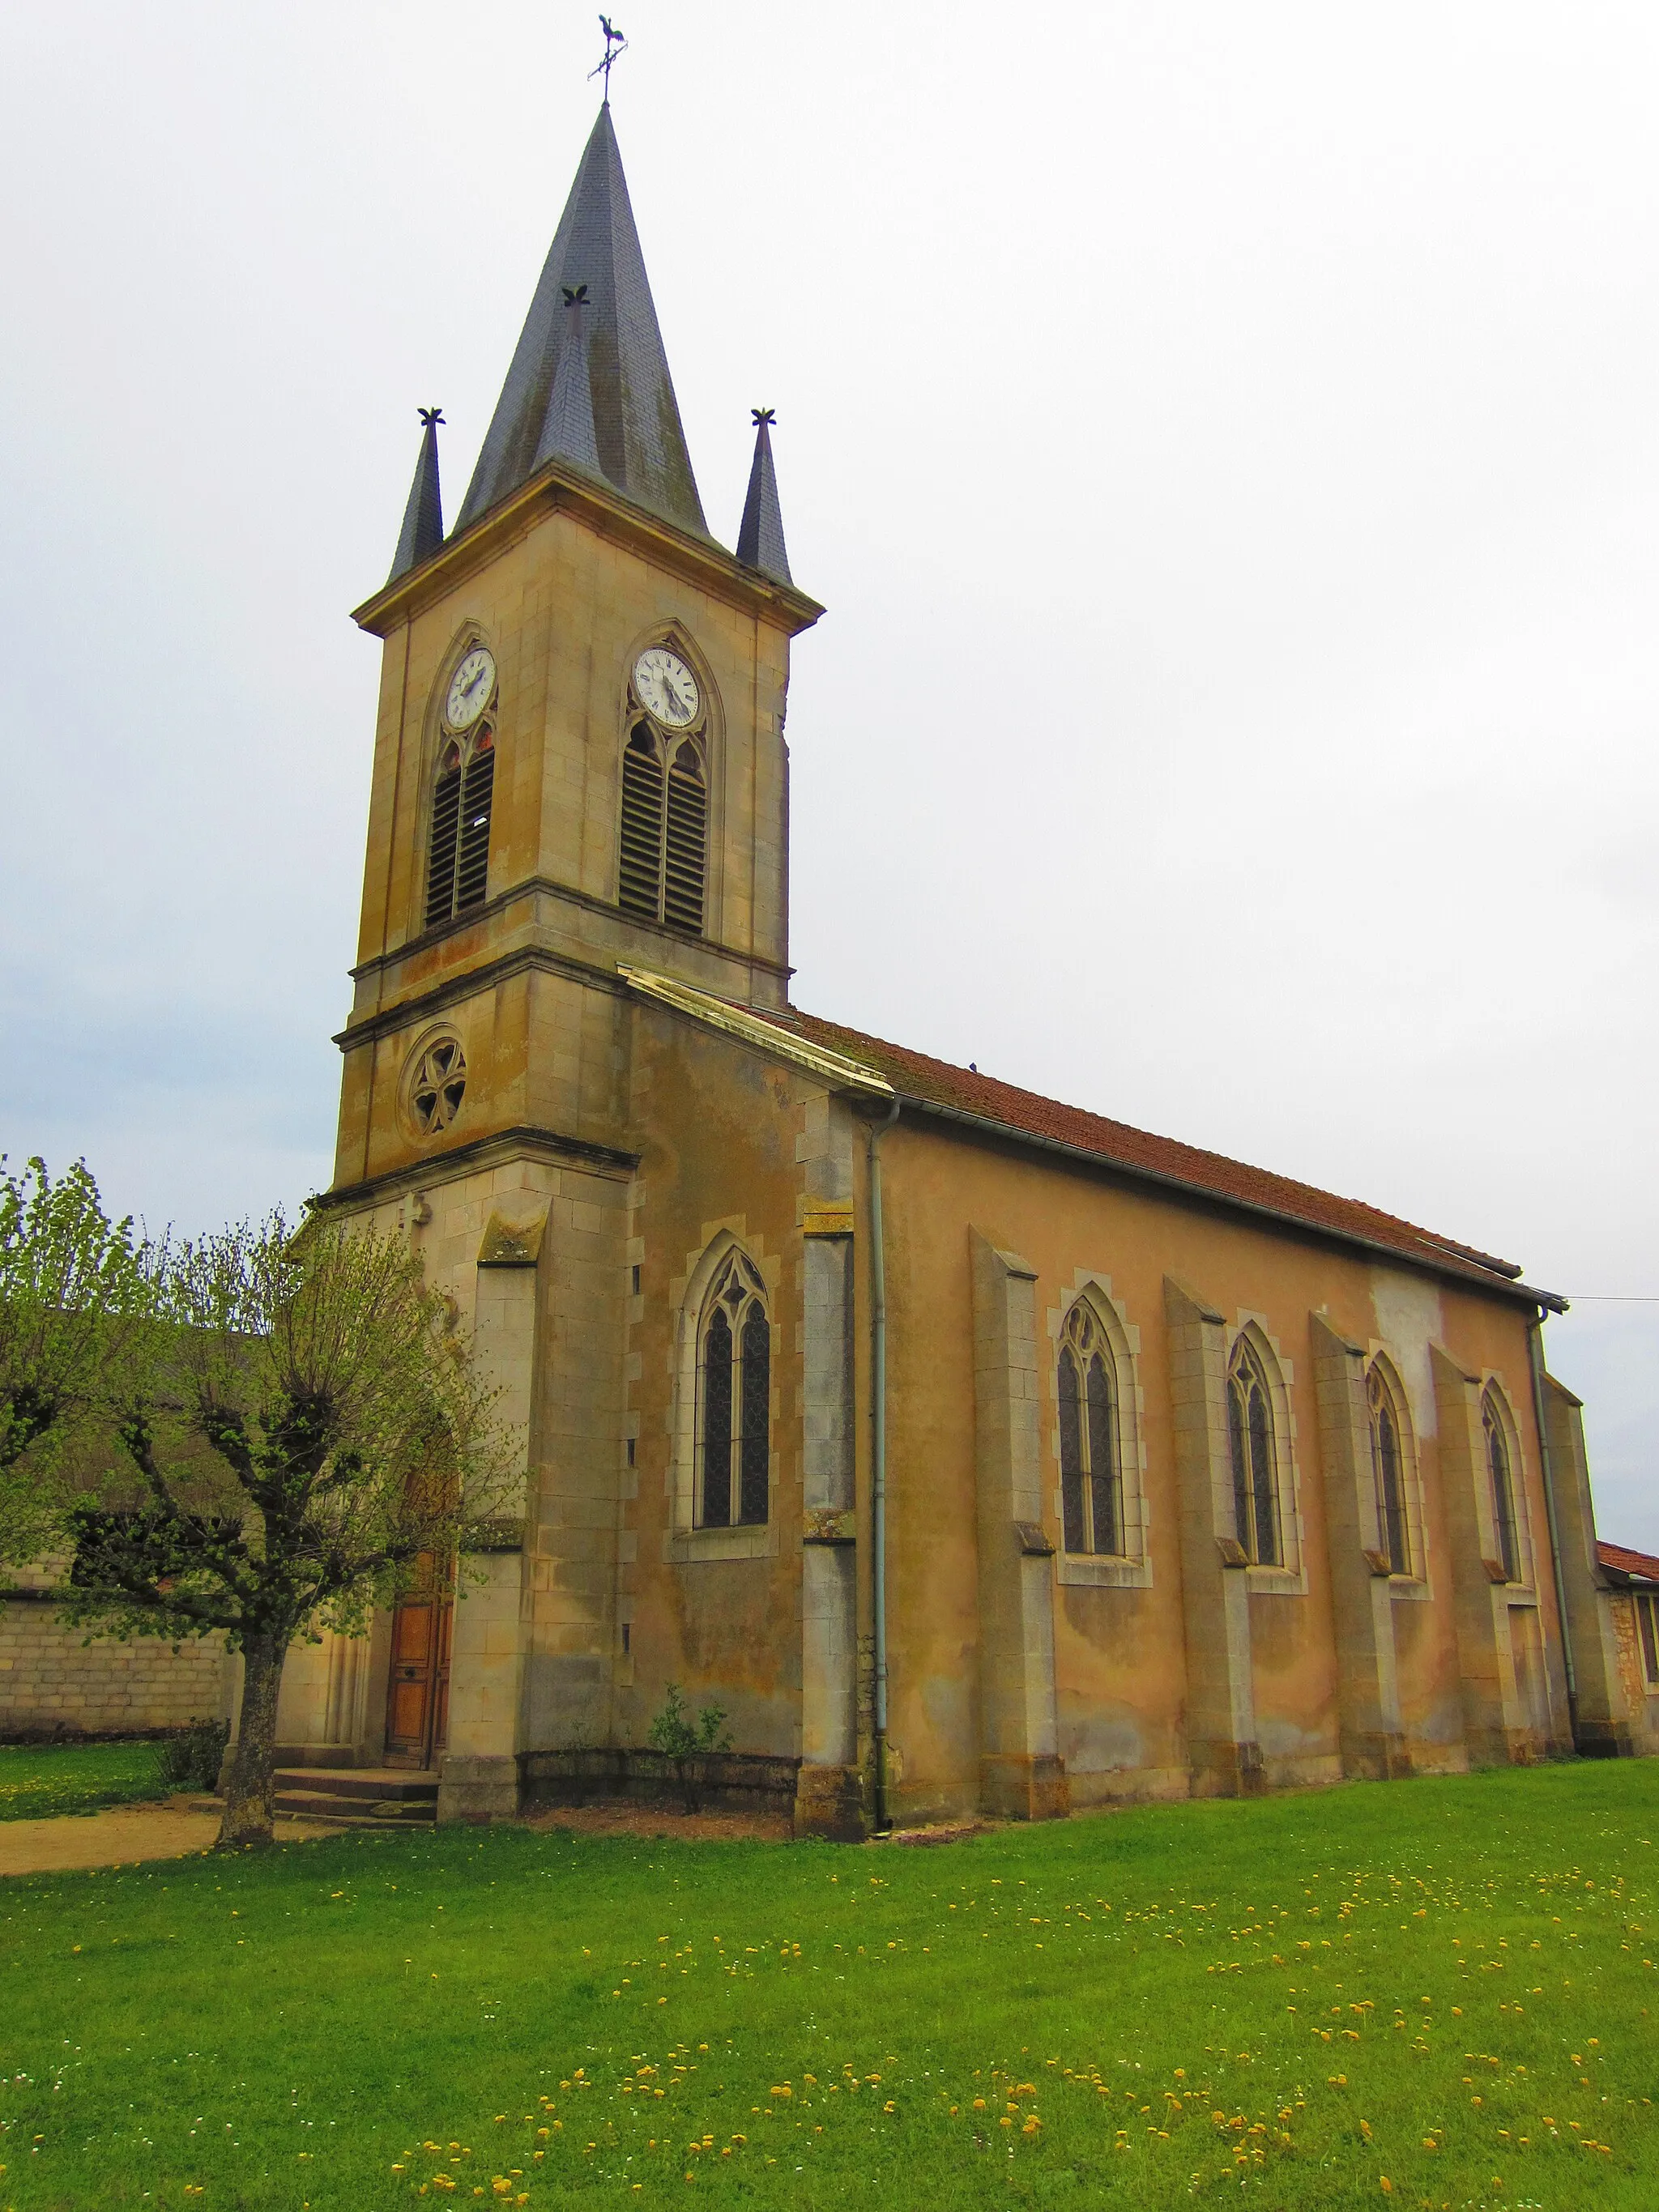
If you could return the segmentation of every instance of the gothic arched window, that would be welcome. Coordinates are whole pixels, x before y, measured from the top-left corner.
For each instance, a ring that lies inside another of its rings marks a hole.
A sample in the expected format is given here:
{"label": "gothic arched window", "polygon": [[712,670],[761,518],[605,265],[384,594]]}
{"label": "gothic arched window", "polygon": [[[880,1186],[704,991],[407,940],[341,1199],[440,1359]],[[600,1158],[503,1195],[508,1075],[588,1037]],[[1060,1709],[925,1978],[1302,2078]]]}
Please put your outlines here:
{"label": "gothic arched window", "polygon": [[717,1273],[704,1304],[699,1330],[697,1377],[697,1524],[705,1528],[763,1524],[769,1519],[770,1333],[763,1279],[745,1255],[734,1249]]}
{"label": "gothic arched window", "polygon": [[1237,1539],[1252,1565],[1279,1565],[1283,1559],[1278,1494],[1278,1451],[1272,1400],[1261,1356],[1249,1335],[1241,1334],[1234,1350],[1227,1377],[1229,1435]]}
{"label": "gothic arched window", "polygon": [[1509,1433],[1493,1389],[1489,1386],[1482,1398],[1482,1421],[1499,1559],[1506,1582],[1516,1583],[1522,1579],[1520,1551]]}
{"label": "gothic arched window", "polygon": [[493,730],[486,720],[463,738],[448,740],[440,758],[432,804],[425,926],[430,928],[482,903],[486,896],[495,756]]}
{"label": "gothic arched window", "polygon": [[1126,1552],[1121,1440],[1116,1361],[1102,1325],[1085,1298],[1079,1297],[1066,1316],[1057,1366],[1063,1540],[1066,1553],[1123,1555]]}
{"label": "gothic arched window", "polygon": [[1406,1425],[1398,1399],[1379,1356],[1367,1375],[1367,1400],[1379,1529],[1392,1574],[1411,1575],[1413,1569],[1407,1496]]}
{"label": "gothic arched window", "polygon": [[[677,666],[674,656],[653,651],[641,656],[632,681],[631,718],[622,755],[617,902],[626,912],[694,934],[702,934],[705,920],[708,798],[708,736],[707,708],[698,690],[683,699],[681,692],[647,682],[647,696],[641,697],[641,672],[658,660]],[[658,714],[674,715],[683,708],[691,719],[672,726],[658,719]]]}

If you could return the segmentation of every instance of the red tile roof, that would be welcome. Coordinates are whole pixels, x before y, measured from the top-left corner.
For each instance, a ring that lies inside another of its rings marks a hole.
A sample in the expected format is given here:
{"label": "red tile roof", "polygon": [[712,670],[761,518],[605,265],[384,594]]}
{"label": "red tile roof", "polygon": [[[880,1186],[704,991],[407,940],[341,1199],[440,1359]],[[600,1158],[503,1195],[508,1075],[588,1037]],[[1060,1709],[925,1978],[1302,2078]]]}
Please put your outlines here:
{"label": "red tile roof", "polygon": [[1619,1575],[1659,1583],[1659,1558],[1598,1540],[1596,1549],[1598,1559],[1601,1565]]}
{"label": "red tile roof", "polygon": [[[1513,1264],[1403,1221],[1376,1209],[1170,1139],[1164,1138],[793,1009],[766,1018],[876,1069],[905,1098],[988,1125],[1090,1154],[1118,1168],[1175,1185],[1210,1198],[1264,1212],[1328,1235],[1389,1249],[1446,1273],[1492,1283],[1494,1275],[1512,1282],[1521,1271]],[[1535,1295],[1516,1282],[1516,1291],[1528,1298]]]}

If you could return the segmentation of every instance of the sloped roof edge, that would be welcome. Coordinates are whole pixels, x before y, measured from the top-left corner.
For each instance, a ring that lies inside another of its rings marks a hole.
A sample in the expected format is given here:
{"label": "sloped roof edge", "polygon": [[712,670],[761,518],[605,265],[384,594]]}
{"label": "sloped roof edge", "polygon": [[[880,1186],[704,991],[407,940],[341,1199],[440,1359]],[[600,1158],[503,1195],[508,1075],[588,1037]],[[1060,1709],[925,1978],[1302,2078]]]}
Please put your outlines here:
{"label": "sloped roof edge", "polygon": [[852,1088],[870,1096],[892,1097],[893,1087],[878,1072],[851,1056],[805,1039],[789,1029],[676,979],[618,963],[617,973],[630,988],[753,1047],[801,1066],[841,1089]]}
{"label": "sloped roof edge", "polygon": [[1596,1550],[1599,1565],[1621,1583],[1636,1582],[1650,1583],[1659,1587],[1659,1558],[1624,1547],[1597,1540]]}
{"label": "sloped roof edge", "polygon": [[[790,1060],[841,1088],[890,1099],[983,1135],[1030,1145],[1273,1222],[1278,1226],[1331,1239],[1559,1312],[1567,1310],[1567,1300],[1522,1281],[1514,1264],[1462,1246],[1358,1201],[1119,1123],[790,1008],[775,1012],[744,1007],[666,975],[619,963],[617,973],[629,987],[752,1047]],[[951,1098],[952,1077],[984,1096]]]}
{"label": "sloped roof edge", "polygon": [[787,1015],[761,1015],[823,1047],[845,1053],[878,1070],[902,1100],[943,1119],[1083,1160],[1092,1160],[1135,1177],[1267,1219],[1506,1292],[1521,1300],[1564,1312],[1567,1301],[1522,1281],[1516,1265],[1441,1237],[1366,1205],[1170,1139],[1164,1138],[792,1008]]}

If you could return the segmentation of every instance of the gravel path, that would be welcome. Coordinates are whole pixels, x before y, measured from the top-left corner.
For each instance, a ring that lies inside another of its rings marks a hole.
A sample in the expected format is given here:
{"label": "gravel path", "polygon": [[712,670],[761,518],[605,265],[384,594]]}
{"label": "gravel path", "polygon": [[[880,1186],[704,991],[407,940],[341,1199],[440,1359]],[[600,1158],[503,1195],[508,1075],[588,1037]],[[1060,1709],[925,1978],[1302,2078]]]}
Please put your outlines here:
{"label": "gravel path", "polygon": [[[88,1815],[0,1823],[0,1877],[70,1870],[183,1856],[209,1851],[219,1830],[220,1809],[213,1799],[179,1795],[161,1803],[114,1808]],[[306,1840],[337,1832],[305,1822],[283,1821],[276,1829],[278,1842]]]}

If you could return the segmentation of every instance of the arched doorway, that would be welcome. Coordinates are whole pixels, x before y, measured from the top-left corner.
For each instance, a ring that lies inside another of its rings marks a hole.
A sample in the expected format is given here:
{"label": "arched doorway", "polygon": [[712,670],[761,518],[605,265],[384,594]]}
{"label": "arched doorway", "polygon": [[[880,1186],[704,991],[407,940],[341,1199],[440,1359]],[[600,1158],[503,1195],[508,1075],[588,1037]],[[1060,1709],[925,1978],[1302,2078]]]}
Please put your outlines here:
{"label": "arched doorway", "polygon": [[397,1605],[393,1617],[386,1721],[385,1764],[427,1770],[446,1745],[453,1606],[453,1573],[438,1573],[434,1555],[423,1553],[416,1563],[416,1581]]}

